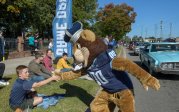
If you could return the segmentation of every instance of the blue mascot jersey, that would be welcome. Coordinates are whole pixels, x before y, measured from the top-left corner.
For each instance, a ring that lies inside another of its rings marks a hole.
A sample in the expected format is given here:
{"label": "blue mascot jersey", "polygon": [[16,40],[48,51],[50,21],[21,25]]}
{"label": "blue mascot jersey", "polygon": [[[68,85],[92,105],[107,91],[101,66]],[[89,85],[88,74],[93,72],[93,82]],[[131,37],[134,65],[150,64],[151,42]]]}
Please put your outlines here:
{"label": "blue mascot jersey", "polygon": [[111,93],[119,92],[120,91],[126,89],[133,89],[133,85],[131,80],[126,72],[122,71],[113,70],[111,66],[112,59],[117,56],[114,50],[109,49],[105,52],[104,52],[97,57],[93,62],[93,63],[88,69],[88,73],[92,79],[93,78],[101,87],[102,85],[103,89]]}

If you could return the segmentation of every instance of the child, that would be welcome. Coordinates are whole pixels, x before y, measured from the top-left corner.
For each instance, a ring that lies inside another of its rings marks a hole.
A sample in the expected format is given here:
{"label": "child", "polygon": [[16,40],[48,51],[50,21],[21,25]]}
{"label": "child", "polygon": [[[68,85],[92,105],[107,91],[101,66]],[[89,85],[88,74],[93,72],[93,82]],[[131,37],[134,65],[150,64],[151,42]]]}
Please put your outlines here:
{"label": "child", "polygon": [[38,82],[34,82],[30,80],[28,80],[29,76],[28,67],[24,65],[20,65],[16,68],[16,72],[18,76],[18,80],[17,78],[12,88],[10,96],[9,102],[11,109],[16,110],[18,108],[24,110],[28,108],[32,108],[31,109],[35,106],[43,102],[43,98],[38,96],[34,95],[31,94],[31,97],[29,97],[29,93],[33,93],[31,92],[36,90],[34,88],[43,86],[44,85],[54,80],[60,80],[60,78],[58,76],[54,75],[51,77],[45,80]]}
{"label": "child", "polygon": [[70,71],[74,68],[73,67],[68,65],[67,62],[68,54],[64,52],[62,56],[58,61],[57,66],[56,68],[58,68],[54,71],[65,72]]}

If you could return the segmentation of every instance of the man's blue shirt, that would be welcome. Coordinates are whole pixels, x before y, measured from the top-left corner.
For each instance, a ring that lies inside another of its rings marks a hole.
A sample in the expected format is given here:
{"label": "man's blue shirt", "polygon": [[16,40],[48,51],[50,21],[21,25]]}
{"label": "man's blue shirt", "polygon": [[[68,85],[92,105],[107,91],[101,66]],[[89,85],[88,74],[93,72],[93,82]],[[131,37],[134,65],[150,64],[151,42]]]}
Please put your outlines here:
{"label": "man's blue shirt", "polygon": [[29,45],[30,45],[34,46],[35,42],[33,41],[35,40],[33,36],[30,36],[29,39]]}

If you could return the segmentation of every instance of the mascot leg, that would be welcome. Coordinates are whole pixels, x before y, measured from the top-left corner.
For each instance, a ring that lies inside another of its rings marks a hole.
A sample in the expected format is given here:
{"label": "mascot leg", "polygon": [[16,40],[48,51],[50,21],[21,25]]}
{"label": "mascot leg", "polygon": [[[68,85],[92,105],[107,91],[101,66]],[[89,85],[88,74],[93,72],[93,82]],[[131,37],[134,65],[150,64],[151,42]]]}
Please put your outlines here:
{"label": "mascot leg", "polygon": [[134,97],[131,91],[127,89],[125,90],[124,90],[120,92],[114,93],[110,98],[111,101],[115,103],[118,107],[119,108],[119,112],[135,112],[134,101]]}
{"label": "mascot leg", "polygon": [[110,96],[106,91],[102,90],[103,91],[100,91],[90,105],[91,112],[111,112],[109,109],[108,104],[109,106],[109,96]]}

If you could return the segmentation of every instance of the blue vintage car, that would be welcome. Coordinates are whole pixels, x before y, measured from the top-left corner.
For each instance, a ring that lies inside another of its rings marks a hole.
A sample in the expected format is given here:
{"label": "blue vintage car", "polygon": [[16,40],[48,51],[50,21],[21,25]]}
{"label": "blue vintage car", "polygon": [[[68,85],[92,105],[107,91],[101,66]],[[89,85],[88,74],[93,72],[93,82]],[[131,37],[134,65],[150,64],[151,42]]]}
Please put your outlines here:
{"label": "blue vintage car", "polygon": [[150,43],[146,45],[143,49],[141,49],[139,57],[140,57],[141,63],[142,64],[143,64],[148,67],[149,73],[150,73],[154,75],[155,73],[170,74],[179,74],[179,43],[169,42],[160,42],[158,43]]}

